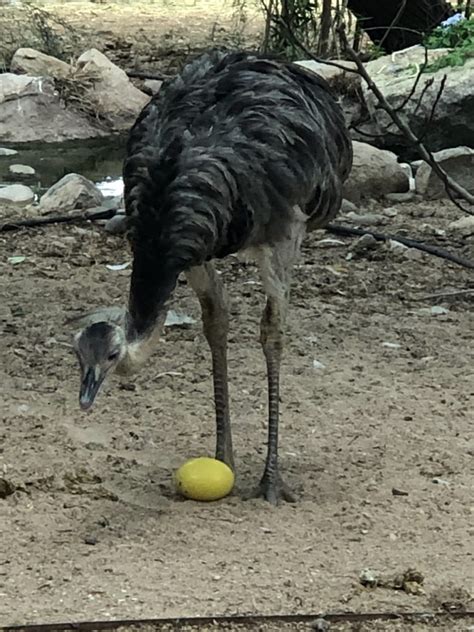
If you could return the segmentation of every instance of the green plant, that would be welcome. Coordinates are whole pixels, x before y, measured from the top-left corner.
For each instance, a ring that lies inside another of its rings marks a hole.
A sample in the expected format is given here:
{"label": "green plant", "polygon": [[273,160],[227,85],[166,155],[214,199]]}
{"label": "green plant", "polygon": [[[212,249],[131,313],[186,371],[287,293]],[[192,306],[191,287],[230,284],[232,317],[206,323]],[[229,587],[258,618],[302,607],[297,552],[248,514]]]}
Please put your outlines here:
{"label": "green plant", "polygon": [[441,26],[436,29],[426,38],[424,42],[428,49],[445,48],[453,49],[439,57],[427,66],[426,71],[433,72],[443,68],[461,66],[465,63],[467,59],[474,57],[474,19],[465,19],[446,27]]}

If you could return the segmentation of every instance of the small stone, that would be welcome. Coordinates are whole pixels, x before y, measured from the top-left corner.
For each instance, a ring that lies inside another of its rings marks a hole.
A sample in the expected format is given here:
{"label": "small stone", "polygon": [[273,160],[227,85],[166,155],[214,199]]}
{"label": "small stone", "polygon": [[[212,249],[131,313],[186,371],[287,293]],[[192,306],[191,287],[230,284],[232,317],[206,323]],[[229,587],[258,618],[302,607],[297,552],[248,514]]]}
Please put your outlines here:
{"label": "small stone", "polygon": [[369,569],[363,569],[359,575],[359,579],[360,583],[364,586],[373,588],[377,586],[378,580],[376,574],[373,570]]}
{"label": "small stone", "polygon": [[330,629],[330,623],[326,620],[322,618],[317,619],[311,623],[311,629],[315,632],[328,632]]}
{"label": "small stone", "polygon": [[398,215],[398,211],[394,208],[392,207],[388,207],[384,209],[383,210],[383,214],[390,218],[396,217]]}
{"label": "small stone", "polygon": [[459,233],[464,236],[469,236],[474,235],[474,216],[467,216],[459,219],[450,223],[448,227],[451,230]]}
{"label": "small stone", "polygon": [[163,81],[154,79],[148,79],[144,81],[144,86],[147,90],[147,91],[153,95],[157,94],[161,88]]}
{"label": "small stone", "polygon": [[357,212],[357,206],[352,202],[346,199],[343,199],[341,205],[341,209],[340,209],[342,213]]}
{"label": "small stone", "polygon": [[18,151],[8,148],[0,147],[0,157],[12,156],[18,154]]}
{"label": "small stone", "polygon": [[122,235],[126,233],[127,227],[127,218],[123,213],[118,213],[108,220],[106,222],[104,226],[105,231],[110,234],[117,235]]}
{"label": "small stone", "polygon": [[392,192],[384,194],[384,199],[390,202],[395,203],[403,203],[411,201],[415,199],[416,195],[414,191],[407,191],[405,192],[400,192],[396,193]]}
{"label": "small stone", "polygon": [[388,247],[391,252],[396,253],[403,253],[403,255],[408,248],[408,247],[400,242],[399,241],[390,239],[387,243],[388,243]]}
{"label": "small stone", "polygon": [[69,173],[57,182],[41,197],[40,204],[40,208],[41,212],[46,213],[57,210],[66,211],[77,209],[88,209],[102,204],[104,198],[102,194],[93,183],[81,175],[73,173]]}
{"label": "small stone", "polygon": [[373,235],[369,234],[363,235],[353,242],[349,248],[350,252],[359,254],[375,249],[378,245],[377,241]]}
{"label": "small stone", "polygon": [[[460,185],[471,193],[474,193],[474,149],[466,146],[461,146],[441,150],[432,155],[441,168]],[[423,161],[416,173],[416,192],[428,199],[436,199],[449,197],[443,182],[434,172],[431,166],[427,163]],[[457,193],[453,192],[456,197]]]}
{"label": "small stone", "polygon": [[0,478],[0,499],[4,499],[11,495],[15,492],[15,486],[11,482],[6,479],[2,478]]}
{"label": "small stone", "polygon": [[31,188],[21,184],[13,184],[0,188],[0,202],[21,206],[26,206],[34,201],[35,195]]}
{"label": "small stone", "polygon": [[92,535],[89,535],[84,538],[84,542],[85,544],[93,546],[97,544],[98,540],[96,536]]}
{"label": "small stone", "polygon": [[387,218],[380,214],[371,213],[361,214],[353,212],[346,213],[345,219],[351,220],[351,222],[360,226],[371,226],[383,224],[387,223]]}
{"label": "small stone", "polygon": [[12,175],[23,176],[34,176],[36,172],[35,169],[27,165],[19,164],[13,164],[9,166],[9,171]]}

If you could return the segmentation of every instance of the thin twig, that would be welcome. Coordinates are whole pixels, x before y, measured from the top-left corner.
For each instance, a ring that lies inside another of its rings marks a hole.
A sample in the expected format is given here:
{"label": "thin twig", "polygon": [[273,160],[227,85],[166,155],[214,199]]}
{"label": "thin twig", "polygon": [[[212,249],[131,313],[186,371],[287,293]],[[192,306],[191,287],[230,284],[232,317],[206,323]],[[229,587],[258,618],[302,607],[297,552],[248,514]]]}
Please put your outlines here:
{"label": "thin twig", "polygon": [[447,260],[470,269],[474,269],[474,261],[459,256],[451,253],[441,248],[422,243],[413,239],[395,235],[390,235],[382,233],[370,231],[365,229],[359,229],[337,224],[328,224],[325,228],[330,233],[343,236],[362,236],[367,234],[372,236],[378,241],[396,241],[408,247],[416,249]]}
{"label": "thin twig", "polygon": [[47,225],[61,223],[66,223],[88,221],[104,219],[109,219],[116,214],[117,208],[113,208],[109,209],[96,211],[83,211],[79,213],[71,213],[67,215],[62,215],[39,217],[16,221],[12,221],[8,223],[0,224],[0,233],[14,231],[23,228],[37,227]]}
{"label": "thin twig", "polygon": [[460,296],[464,296],[474,294],[474,288],[463,289],[450,291],[444,291],[425,295],[421,297],[415,297],[411,300],[422,301],[443,298],[452,298]]}
{"label": "thin twig", "polygon": [[368,73],[358,56],[349,44],[343,27],[340,27],[339,33],[347,54],[355,64],[360,74],[370,89],[377,99],[382,109],[384,109],[397,126],[404,134],[409,141],[417,148],[422,158],[431,166],[433,170],[443,182],[447,193],[454,204],[463,211],[474,216],[474,212],[466,208],[459,203],[453,196],[453,191],[470,204],[474,205],[474,196],[450,177],[442,167],[437,163],[432,154],[415,134],[407,123],[401,119],[397,112],[392,108],[378,87]]}

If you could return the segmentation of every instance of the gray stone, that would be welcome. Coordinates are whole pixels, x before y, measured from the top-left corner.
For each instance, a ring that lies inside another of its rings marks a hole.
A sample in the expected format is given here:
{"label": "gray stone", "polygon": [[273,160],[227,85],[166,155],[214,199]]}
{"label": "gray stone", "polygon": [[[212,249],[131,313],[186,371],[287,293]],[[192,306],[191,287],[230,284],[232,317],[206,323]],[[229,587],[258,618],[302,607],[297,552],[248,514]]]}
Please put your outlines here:
{"label": "gray stone", "polygon": [[[463,66],[449,68],[423,74],[413,94],[411,94],[417,70],[423,64],[425,53],[424,47],[420,45],[396,52],[396,62],[392,58],[391,54],[367,63],[365,67],[392,108],[400,108],[409,96],[408,103],[398,112],[417,135],[424,134],[424,143],[434,151],[462,144],[474,146],[473,86],[474,82],[474,59],[468,59]],[[353,139],[364,140],[366,133],[373,135],[371,142],[379,147],[414,153],[413,147],[400,130],[395,126],[387,113],[379,107],[377,99],[366,85],[362,84],[362,94],[363,106],[360,120],[352,121],[362,132],[352,131]],[[447,77],[442,96],[437,105],[431,123],[427,128],[426,124],[438,94],[440,83],[445,73]],[[449,49],[428,50],[429,63],[447,53]],[[426,82],[432,78],[433,84],[427,87]],[[420,105],[420,97],[423,90],[424,94]],[[367,110],[371,120],[367,120]]]}
{"label": "gray stone", "polygon": [[407,192],[409,187],[409,179],[406,172],[397,161],[396,155],[390,152],[378,149],[366,143],[354,141],[353,146],[354,153],[353,166],[349,177],[344,186],[343,197],[358,205],[362,199],[379,198],[390,192]]}
{"label": "gray stone", "polygon": [[449,229],[454,232],[461,234],[463,236],[469,236],[474,235],[474,214],[469,216],[463,217],[449,224]]}
{"label": "gray stone", "polygon": [[372,250],[378,247],[378,242],[372,235],[368,234],[364,234],[354,241],[349,248],[349,253],[361,254],[370,250]]}
{"label": "gray stone", "polygon": [[134,122],[138,114],[151,98],[142,92],[131,83],[125,71],[114,64],[102,53],[96,49],[90,49],[81,55],[77,61],[77,67],[97,77],[89,94],[93,100],[97,113],[102,115],[111,121],[114,129],[127,131]]}
{"label": "gray stone", "polygon": [[21,143],[33,141],[54,142],[60,142],[73,139],[86,139],[105,135],[110,132],[102,128],[99,123],[93,121],[84,114],[77,111],[66,109],[57,92],[52,79],[4,73],[0,77],[0,142]]}
{"label": "gray stone", "polygon": [[22,206],[26,206],[34,201],[35,194],[30,188],[21,184],[13,184],[0,188],[0,203]]}
{"label": "gray stone", "polygon": [[61,79],[70,76],[72,72],[72,66],[69,64],[54,57],[31,48],[19,48],[15,53],[10,64],[10,68],[12,72],[25,74],[35,76],[51,77]]}
{"label": "gray stone", "polygon": [[[433,155],[435,159],[444,170],[449,175],[460,185],[471,193],[474,193],[474,149],[464,146],[441,150]],[[416,192],[428,199],[436,199],[449,197],[443,183],[433,170],[429,164],[423,161],[417,171],[416,178]],[[455,191],[453,194],[456,197]]]}
{"label": "gray stone", "polygon": [[13,164],[9,166],[9,171],[12,175],[21,176],[34,176],[36,172],[35,169],[30,166],[21,164]]}
{"label": "gray stone", "polygon": [[381,214],[373,213],[367,213],[363,214],[350,212],[344,217],[352,223],[361,226],[374,226],[384,224],[386,224],[388,220],[387,217]]}
{"label": "gray stone", "polygon": [[122,235],[126,233],[127,227],[127,217],[123,213],[118,213],[107,221],[104,227],[105,231],[110,234],[117,235]]}
{"label": "gray stone", "polygon": [[153,95],[157,94],[161,88],[163,81],[154,79],[148,79],[144,81],[144,85],[151,93]]}
{"label": "gray stone", "polygon": [[0,147],[0,157],[7,157],[12,156],[18,154],[18,151],[8,148]]}
{"label": "gray stone", "polygon": [[358,209],[356,205],[352,202],[346,199],[343,199],[341,205],[341,210],[340,208],[341,213],[357,212]]}
{"label": "gray stone", "polygon": [[415,199],[416,195],[414,191],[405,191],[407,192],[393,193],[388,193],[383,196],[388,201],[394,203],[403,203],[411,201]]}
{"label": "gray stone", "polygon": [[80,175],[72,173],[65,176],[51,187],[41,198],[39,207],[42,213],[47,213],[58,210],[65,211],[80,209],[86,209],[101,205],[103,201],[103,195],[92,182]]}

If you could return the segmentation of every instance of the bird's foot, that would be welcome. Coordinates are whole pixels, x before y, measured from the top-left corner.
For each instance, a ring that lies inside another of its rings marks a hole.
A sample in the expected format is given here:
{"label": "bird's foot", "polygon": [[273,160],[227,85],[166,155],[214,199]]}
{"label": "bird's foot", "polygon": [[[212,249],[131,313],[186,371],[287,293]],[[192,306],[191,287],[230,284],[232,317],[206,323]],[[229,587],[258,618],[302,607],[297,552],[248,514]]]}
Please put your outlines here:
{"label": "bird's foot", "polygon": [[295,494],[294,494],[283,480],[278,470],[271,474],[265,471],[254,495],[256,497],[261,497],[273,505],[278,505],[282,500],[291,503],[296,502],[297,498]]}

